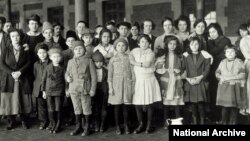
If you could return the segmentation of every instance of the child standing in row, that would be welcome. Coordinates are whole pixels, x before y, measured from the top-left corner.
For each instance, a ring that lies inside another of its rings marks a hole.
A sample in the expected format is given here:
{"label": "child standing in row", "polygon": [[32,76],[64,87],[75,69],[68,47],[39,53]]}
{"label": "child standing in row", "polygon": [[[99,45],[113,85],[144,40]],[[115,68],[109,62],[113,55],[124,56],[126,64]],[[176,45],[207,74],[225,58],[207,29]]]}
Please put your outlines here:
{"label": "child standing in row", "polygon": [[[47,66],[44,72],[42,80],[43,85],[42,83],[43,98],[48,100],[47,101],[48,105],[48,110],[51,127],[50,129],[50,133],[55,133],[59,132],[61,124],[61,118],[62,100],[65,93],[65,84],[64,73],[64,69],[61,65],[60,67],[60,62],[62,59],[62,52],[60,48],[50,48],[48,54],[49,52],[49,57],[52,62],[52,63]],[[56,118],[55,116],[56,113]]]}
{"label": "child standing in row", "polygon": [[177,55],[180,55],[181,51],[181,49],[179,41],[177,37],[169,35],[170,36],[166,36],[164,40],[165,46],[163,50],[159,49],[158,55],[159,53],[163,54],[163,56],[160,55],[159,59],[158,57],[158,62],[156,62],[156,72],[161,75],[160,76],[160,84],[162,92],[163,97],[164,113],[164,119],[166,120],[165,124],[164,129],[168,129],[168,121],[171,108],[173,108],[175,112],[175,118],[177,118],[181,117],[180,112],[180,105],[184,105],[183,96],[184,95],[183,88],[183,83],[181,77],[181,71],[182,73],[181,66],[181,58]]}
{"label": "child standing in row", "polygon": [[108,92],[108,82],[107,84],[108,71],[104,66],[105,59],[104,58],[102,54],[98,51],[96,51],[92,56],[92,58],[95,64],[97,75],[97,87],[95,96],[93,98],[94,119],[95,126],[95,130],[96,132],[101,131],[99,132],[104,132],[104,127],[107,114],[107,110]]}
{"label": "child standing in row", "polygon": [[185,90],[184,100],[186,103],[190,105],[192,113],[193,124],[197,124],[198,123],[198,119],[200,119],[200,124],[204,124],[205,116],[205,107],[207,102],[209,102],[208,95],[208,83],[206,80],[206,78],[209,72],[210,68],[211,59],[206,57],[201,51],[202,47],[199,38],[195,37],[191,39],[189,47],[188,52],[185,56],[184,54],[183,63],[183,68],[186,72],[186,81],[184,85],[184,92]]}
{"label": "child standing in row", "polygon": [[38,116],[38,118],[41,122],[39,129],[42,130],[46,128],[49,121],[48,120],[48,114],[47,103],[45,99],[43,97],[42,88],[41,90],[42,81],[42,77],[45,69],[49,64],[50,62],[48,58],[48,46],[45,44],[41,44],[37,46],[36,50],[39,60],[35,62],[34,66],[33,73],[35,79],[33,85],[33,91],[32,95],[37,98]]}
{"label": "child standing in row", "polygon": [[85,120],[85,124],[84,131],[81,136],[85,136],[89,135],[90,131],[90,115],[92,114],[91,105],[91,98],[95,95],[96,87],[96,72],[94,64],[91,59],[87,56],[86,55],[86,50],[82,41],[75,41],[73,45],[74,57],[68,63],[67,70],[65,76],[66,80],[69,84],[69,92],[74,108],[75,115],[76,119],[76,127],[74,131],[69,134],[74,135],[75,135],[80,133],[82,128],[82,124],[81,124],[83,116],[82,115],[83,113]]}
{"label": "child standing in row", "polygon": [[87,29],[85,30],[84,31],[82,35],[82,39],[84,43],[84,46],[86,50],[86,55],[90,57],[92,56],[94,47],[92,44],[93,42],[93,32],[91,30]]}
{"label": "child standing in row", "polygon": [[130,63],[134,66],[133,70],[135,75],[135,85],[133,90],[134,92],[132,103],[135,105],[137,117],[139,122],[139,126],[137,128],[134,132],[135,134],[139,133],[143,130],[144,126],[143,121],[143,111],[147,111],[147,122],[146,129],[145,133],[150,133],[152,128],[151,129],[151,124],[153,112],[153,103],[161,101],[161,96],[159,84],[156,78],[154,73],[155,71],[155,67],[154,65],[155,61],[155,57],[154,53],[151,49],[150,46],[151,42],[150,37],[144,34],[138,37],[138,42],[139,48],[136,48],[131,51],[130,56]]}
{"label": "child standing in row", "polygon": [[240,59],[236,58],[236,48],[232,47],[226,47],[225,49],[225,53],[226,59],[222,60],[219,66],[216,71],[216,76],[219,81],[217,93],[217,100],[216,105],[222,106],[222,124],[225,125],[229,124],[234,126],[237,122],[237,115],[239,114],[239,110],[242,109],[246,109],[247,107],[247,99],[245,83],[246,75],[244,67],[244,64]]}
{"label": "child standing in row", "polygon": [[119,116],[120,116],[121,108],[123,113],[124,123],[125,133],[128,134],[130,133],[128,125],[128,108],[127,104],[131,104],[132,102],[132,74],[130,62],[129,60],[129,56],[125,53],[128,49],[128,43],[126,39],[122,38],[118,38],[114,43],[114,47],[117,53],[114,57],[112,57],[109,63],[108,70],[109,95],[108,102],[109,103],[114,106],[114,111],[116,126],[116,134],[120,135],[123,132],[121,132]]}

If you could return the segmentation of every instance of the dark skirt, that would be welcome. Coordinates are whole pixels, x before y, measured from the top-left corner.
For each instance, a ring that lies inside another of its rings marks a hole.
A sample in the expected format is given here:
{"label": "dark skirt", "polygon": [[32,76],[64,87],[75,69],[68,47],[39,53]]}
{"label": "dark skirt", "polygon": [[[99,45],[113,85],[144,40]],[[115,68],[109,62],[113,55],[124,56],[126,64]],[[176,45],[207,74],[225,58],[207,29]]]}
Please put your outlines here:
{"label": "dark skirt", "polygon": [[32,109],[32,101],[31,96],[30,94],[26,94],[24,93],[24,89],[20,87],[19,82],[17,81],[15,81],[14,88],[14,92],[12,93],[2,92],[0,95],[1,99],[0,106],[0,115],[13,115],[22,114],[27,114],[31,113]]}

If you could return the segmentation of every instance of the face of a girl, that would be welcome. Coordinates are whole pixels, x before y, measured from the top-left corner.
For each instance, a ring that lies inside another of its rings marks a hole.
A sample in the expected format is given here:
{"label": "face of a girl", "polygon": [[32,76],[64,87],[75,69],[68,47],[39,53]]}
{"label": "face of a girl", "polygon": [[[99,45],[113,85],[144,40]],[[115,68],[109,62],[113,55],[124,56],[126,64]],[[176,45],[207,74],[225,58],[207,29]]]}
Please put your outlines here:
{"label": "face of a girl", "polygon": [[15,31],[10,33],[11,42],[14,44],[18,44],[20,41],[20,36],[18,32]]}
{"label": "face of a girl", "polygon": [[178,24],[178,28],[180,32],[186,32],[187,28],[187,24],[186,21],[182,21],[180,20]]}
{"label": "face of a girl", "polygon": [[102,35],[101,39],[103,44],[107,45],[107,43],[108,45],[111,39],[110,34],[108,32],[104,32]]}
{"label": "face of a girl", "polygon": [[103,62],[95,62],[95,65],[97,69],[98,69],[102,68],[103,64]]}
{"label": "face of a girl", "polygon": [[176,40],[172,40],[168,43],[168,47],[169,51],[173,52],[176,48],[176,43],[177,45]]}
{"label": "face of a girl", "polygon": [[125,53],[126,49],[126,45],[122,42],[119,42],[116,47],[116,51],[119,53]]}
{"label": "face of a girl", "polygon": [[82,39],[83,39],[85,46],[89,46],[88,45],[92,44],[93,39],[91,35],[83,35]]}
{"label": "face of a girl", "polygon": [[143,28],[144,32],[144,34],[151,34],[152,29],[153,27],[152,22],[148,21],[145,21],[144,24]]}
{"label": "face of a girl", "polygon": [[46,40],[51,40],[53,37],[53,30],[51,29],[47,29],[43,31],[43,35]]}
{"label": "face of a girl", "polygon": [[9,22],[6,22],[4,25],[3,29],[5,32],[9,32],[8,31],[12,26],[13,25]]}
{"label": "face of a girl", "polygon": [[131,33],[133,36],[137,36],[139,33],[139,31],[137,27],[135,26],[134,25],[131,29]]}
{"label": "face of a girl", "polygon": [[141,38],[141,41],[140,39],[138,46],[139,44],[140,48],[145,50],[145,49],[149,48],[149,44],[150,44],[145,38]]}
{"label": "face of a girl", "polygon": [[218,32],[215,28],[211,27],[209,30],[209,36],[213,39],[217,39],[219,36]]}
{"label": "face of a girl", "polygon": [[62,57],[61,54],[57,53],[54,53],[50,55],[50,60],[51,60],[53,64],[59,64],[61,60]]}
{"label": "face of a girl", "polygon": [[205,30],[205,26],[203,22],[201,22],[197,24],[195,28],[195,30],[196,34],[201,35],[203,34]]}
{"label": "face of a girl", "polygon": [[98,29],[97,27],[95,31],[98,36],[98,38],[101,31],[103,28],[104,27],[98,27]]}
{"label": "face of a girl", "polygon": [[127,37],[128,29],[126,26],[121,25],[118,29],[118,31],[120,35],[120,37]]}
{"label": "face of a girl", "polygon": [[68,37],[66,40],[66,44],[71,50],[73,46],[73,42],[75,41],[75,38],[71,37]]}
{"label": "face of a girl", "polygon": [[35,32],[37,32],[39,27],[38,22],[36,21],[30,20],[28,26],[30,31]]}
{"label": "face of a girl", "polygon": [[198,41],[194,40],[195,41],[191,41],[190,44],[190,48],[192,52],[198,52],[199,48],[199,44]]}
{"label": "face of a girl", "polygon": [[236,53],[234,49],[228,49],[225,51],[225,55],[227,59],[231,60],[235,59],[236,55]]}
{"label": "face of a girl", "polygon": [[240,36],[243,37],[247,35],[248,35],[248,31],[247,30],[239,29]]}
{"label": "face of a girl", "polygon": [[77,57],[83,56],[85,52],[84,48],[82,46],[78,46],[74,48],[74,56]]}
{"label": "face of a girl", "polygon": [[43,49],[39,49],[37,53],[38,56],[40,60],[45,60],[47,57],[47,51]]}
{"label": "face of a girl", "polygon": [[163,28],[165,32],[166,33],[171,33],[173,28],[171,21],[167,20],[166,21],[165,20],[163,24]]}

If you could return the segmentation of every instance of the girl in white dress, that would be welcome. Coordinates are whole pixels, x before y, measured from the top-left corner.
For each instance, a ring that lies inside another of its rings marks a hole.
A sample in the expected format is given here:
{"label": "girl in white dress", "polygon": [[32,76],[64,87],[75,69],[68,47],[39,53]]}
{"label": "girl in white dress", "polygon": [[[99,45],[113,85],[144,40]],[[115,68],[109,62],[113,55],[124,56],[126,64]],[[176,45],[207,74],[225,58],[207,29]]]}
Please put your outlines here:
{"label": "girl in white dress", "polygon": [[136,108],[137,118],[138,116],[139,125],[135,131],[133,132],[136,134],[142,131],[143,125],[143,111],[147,111],[147,120],[146,133],[149,133],[150,131],[153,109],[152,104],[158,101],[161,101],[161,96],[159,84],[156,78],[154,73],[155,71],[155,67],[154,65],[155,61],[155,57],[154,53],[150,48],[151,39],[146,35],[140,35],[138,39],[138,43],[139,47],[132,50],[130,54],[130,63],[134,66],[135,82],[135,86],[132,104],[134,104]]}

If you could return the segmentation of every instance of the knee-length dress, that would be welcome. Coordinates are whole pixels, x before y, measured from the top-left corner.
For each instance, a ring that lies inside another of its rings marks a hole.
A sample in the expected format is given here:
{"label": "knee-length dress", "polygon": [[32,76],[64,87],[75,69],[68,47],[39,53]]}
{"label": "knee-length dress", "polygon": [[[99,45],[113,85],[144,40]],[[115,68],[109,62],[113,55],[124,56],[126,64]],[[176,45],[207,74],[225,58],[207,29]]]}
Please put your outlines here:
{"label": "knee-length dress", "polygon": [[[154,73],[155,71],[154,60],[149,68],[140,67],[138,66],[134,66],[135,80],[135,92],[133,98],[133,104],[136,105],[147,105],[152,104],[155,102],[161,101],[162,100],[161,95],[159,84],[156,78]],[[131,54],[134,58],[136,62],[141,62],[143,63],[153,61],[148,59],[155,55],[151,49],[147,49],[143,54],[140,52],[140,48],[136,48],[132,50]]]}
{"label": "knee-length dress", "polygon": [[109,95],[108,102],[109,103],[113,105],[127,104],[131,104],[132,102],[132,70],[128,55],[127,54],[121,55],[116,54],[114,57],[112,57],[109,63],[108,68],[108,82],[111,83],[112,83],[114,95]]}
{"label": "knee-length dress", "polygon": [[165,61],[157,63],[156,64],[156,69],[164,71],[165,72],[161,72],[155,71],[160,74],[160,86],[162,91],[163,97],[163,104],[166,105],[184,105],[183,96],[184,92],[183,91],[183,83],[180,75],[182,67],[181,66],[181,60],[178,56],[173,53],[169,53],[168,55],[163,56]]}
{"label": "knee-length dress", "polygon": [[209,102],[208,91],[208,83],[206,79],[206,78],[208,75],[210,68],[210,59],[206,59],[202,54],[203,53],[200,53],[196,55],[192,54],[190,54],[187,56],[183,58],[183,68],[186,72],[188,78],[191,78],[203,75],[203,78],[199,84],[193,85],[186,81],[184,85],[184,101],[187,102],[197,103],[200,102]]}
{"label": "knee-length dress", "polygon": [[[245,109],[247,106],[247,99],[245,83],[245,73],[244,66],[243,62],[239,59],[236,58],[235,60],[231,61],[230,61],[226,59],[222,60],[219,66],[216,71],[216,75],[218,79],[219,76],[226,77],[234,77],[239,79],[236,79],[224,82],[221,79],[219,82],[217,92],[217,96],[216,105],[218,105],[226,107],[235,107],[241,109]],[[230,65],[232,67],[227,67]]]}

